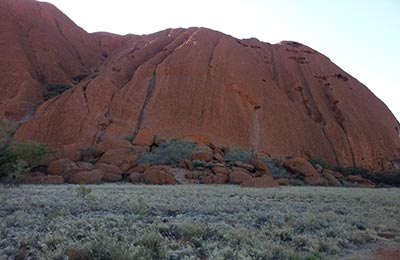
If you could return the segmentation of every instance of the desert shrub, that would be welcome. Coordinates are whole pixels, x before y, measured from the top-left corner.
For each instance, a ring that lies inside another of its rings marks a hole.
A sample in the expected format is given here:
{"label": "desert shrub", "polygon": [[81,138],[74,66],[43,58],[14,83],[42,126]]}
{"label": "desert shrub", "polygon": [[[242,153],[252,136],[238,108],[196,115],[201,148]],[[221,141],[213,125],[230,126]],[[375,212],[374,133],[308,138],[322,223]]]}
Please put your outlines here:
{"label": "desert shrub", "polygon": [[72,76],[72,80],[76,82],[79,82],[87,78],[90,74],[88,73],[82,73],[77,75],[73,77]]}
{"label": "desert shrub", "polygon": [[143,259],[163,259],[165,255],[165,251],[163,249],[161,244],[163,240],[162,236],[157,232],[155,231],[150,231],[152,230],[145,232],[140,238],[138,242],[138,245],[140,245],[142,250],[139,250],[140,254],[139,252],[140,257],[143,257]]}
{"label": "desert shrub", "polygon": [[262,160],[267,164],[273,178],[274,176],[275,180],[277,178],[293,178],[293,176],[282,166],[277,162],[270,158],[266,157],[262,157]]}
{"label": "desert shrub", "polygon": [[61,94],[72,87],[73,86],[67,83],[50,83],[48,85],[46,94],[44,96],[44,100],[47,100],[52,98]]}
{"label": "desert shrub", "polygon": [[234,147],[234,149],[232,152],[226,153],[224,157],[225,161],[232,165],[237,161],[240,161],[245,163],[249,163],[251,155],[251,153],[246,151],[239,147]]}
{"label": "desert shrub", "polygon": [[6,176],[8,171],[7,167],[5,167],[10,159],[9,156],[8,149],[12,141],[13,134],[15,133],[16,127],[15,125],[10,122],[6,120],[2,120],[1,122],[0,120],[0,178]]}
{"label": "desert shrub", "polygon": [[83,185],[79,185],[75,190],[76,193],[78,197],[85,199],[92,191],[92,189]]}
{"label": "desert shrub", "polygon": [[182,159],[189,159],[190,155],[196,148],[195,144],[191,142],[175,140],[172,140],[167,142],[160,144],[160,146],[155,148],[153,151],[145,153],[139,158],[139,163],[149,163],[152,165],[172,165],[177,166]]}
{"label": "desert shrub", "polygon": [[313,166],[314,168],[318,165],[322,166],[325,169],[329,169],[329,165],[320,157],[319,157],[317,158],[316,158],[308,160]]}
{"label": "desert shrub", "polygon": [[351,175],[360,175],[365,178],[368,178],[370,174],[370,172],[368,169],[357,167],[336,167],[334,170],[341,173],[346,176]]}
{"label": "desert shrub", "polygon": [[199,167],[210,168],[212,167],[212,163],[207,162],[200,160],[193,160],[192,162],[194,167]]}
{"label": "desert shrub", "polygon": [[400,170],[396,171],[392,171],[378,172],[372,172],[368,175],[368,179],[378,184],[385,184],[395,186],[400,186]]}
{"label": "desert shrub", "polygon": [[140,217],[143,217],[148,213],[149,209],[148,205],[147,205],[142,197],[140,197],[135,201],[128,205],[128,207],[132,212]]}
{"label": "desert shrub", "polygon": [[23,174],[25,174],[29,172],[43,163],[47,159],[54,154],[54,150],[47,145],[31,141],[14,144],[9,141],[2,151],[2,158],[0,164],[0,176],[4,177],[9,184],[14,184],[18,183]]}

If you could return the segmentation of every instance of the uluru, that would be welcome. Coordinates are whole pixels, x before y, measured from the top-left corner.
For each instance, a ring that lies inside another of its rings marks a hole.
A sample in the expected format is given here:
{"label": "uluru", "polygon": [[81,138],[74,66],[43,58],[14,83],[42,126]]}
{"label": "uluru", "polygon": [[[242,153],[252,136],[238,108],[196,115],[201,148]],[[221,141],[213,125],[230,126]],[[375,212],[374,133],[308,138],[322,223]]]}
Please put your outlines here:
{"label": "uluru", "polygon": [[[307,159],[321,158],[333,167],[360,167],[377,170],[391,169],[395,161],[400,159],[400,125],[387,106],[365,86],[318,51],[296,41],[283,41],[274,45],[254,38],[240,39],[207,28],[169,29],[147,35],[119,35],[105,32],[87,33],[51,4],[29,0],[1,0],[0,5],[0,87],[2,94],[0,98],[0,118],[20,123],[16,136],[18,140],[33,140],[53,146],[65,157],[72,157],[80,147],[94,146],[102,141],[123,138],[134,142],[141,136],[151,135],[161,139],[188,139],[220,145],[229,145],[256,150],[275,158],[298,155]],[[50,97],[49,91],[63,85],[66,91]]]}

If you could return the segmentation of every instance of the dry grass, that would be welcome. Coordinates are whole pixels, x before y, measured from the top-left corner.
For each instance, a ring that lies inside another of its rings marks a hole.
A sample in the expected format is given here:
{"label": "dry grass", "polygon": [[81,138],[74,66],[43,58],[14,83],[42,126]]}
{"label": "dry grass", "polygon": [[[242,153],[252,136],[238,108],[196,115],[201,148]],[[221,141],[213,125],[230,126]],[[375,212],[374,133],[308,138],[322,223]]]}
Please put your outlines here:
{"label": "dry grass", "polygon": [[50,186],[22,186],[12,189],[0,187],[0,259],[13,259],[20,248],[24,248],[39,259],[67,259],[67,255],[72,259],[308,259],[337,259],[376,240],[378,232],[400,232],[400,189],[374,189],[287,187],[275,189],[251,189],[234,186],[205,186],[201,185],[153,186],[122,184],[108,184],[89,187],[93,190],[86,197],[79,196],[76,185]]}

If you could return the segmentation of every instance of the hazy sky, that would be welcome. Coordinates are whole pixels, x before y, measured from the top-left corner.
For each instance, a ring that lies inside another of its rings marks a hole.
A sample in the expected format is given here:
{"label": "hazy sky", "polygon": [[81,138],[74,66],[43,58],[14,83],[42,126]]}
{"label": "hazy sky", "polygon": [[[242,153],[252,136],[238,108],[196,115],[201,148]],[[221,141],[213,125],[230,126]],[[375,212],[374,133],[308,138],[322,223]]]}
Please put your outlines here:
{"label": "hazy sky", "polygon": [[292,40],[300,42],[313,48],[327,56],[340,67],[367,86],[389,107],[400,121],[400,0],[204,0],[198,1],[182,0],[151,0],[129,1],[115,0],[111,1],[101,0],[94,1],[74,0],[47,0],[55,5],[79,25],[88,32],[105,31],[121,34],[148,34],[168,28],[187,27],[206,27],[226,33],[238,38],[246,38],[255,37],[262,41],[276,43],[282,40]]}

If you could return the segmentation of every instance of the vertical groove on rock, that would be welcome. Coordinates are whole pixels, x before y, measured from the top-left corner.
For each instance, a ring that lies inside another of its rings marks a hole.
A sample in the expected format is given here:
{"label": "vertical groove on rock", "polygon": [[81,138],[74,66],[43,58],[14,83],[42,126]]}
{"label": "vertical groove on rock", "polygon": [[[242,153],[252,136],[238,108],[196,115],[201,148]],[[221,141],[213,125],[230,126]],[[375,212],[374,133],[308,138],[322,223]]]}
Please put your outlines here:
{"label": "vertical groove on rock", "polygon": [[346,131],[344,127],[342,125],[342,129],[344,133],[345,139],[349,147],[350,152],[351,156],[352,162],[353,165],[351,166],[356,167],[357,165],[355,159],[355,157],[351,144]]}
{"label": "vertical groove on rock", "polygon": [[206,99],[206,95],[210,94],[209,93],[207,90],[207,88],[211,83],[211,75],[212,63],[214,58],[215,52],[215,50],[219,43],[221,38],[219,38],[212,48],[210,57],[209,58],[207,64],[207,73],[205,87],[203,92],[202,90],[203,95],[202,96],[202,102],[203,100],[202,109],[201,123],[203,126],[205,116],[204,115],[205,112],[207,108],[206,103],[204,102]]}
{"label": "vertical groove on rock", "polygon": [[321,129],[326,139],[329,144],[334,156],[336,165],[337,167],[339,164],[339,163],[336,150],[334,145],[330,139],[327,134],[324,126],[321,126]]}
{"label": "vertical groove on rock", "polygon": [[151,79],[148,85],[147,90],[147,91],[144,102],[143,103],[138,116],[136,125],[132,135],[132,138],[135,139],[141,127],[142,122],[144,117],[144,114],[146,107],[150,100],[154,90],[156,83],[156,79],[157,79],[156,75],[156,71],[158,67],[158,65],[157,64],[154,70],[153,69],[153,74]]}

